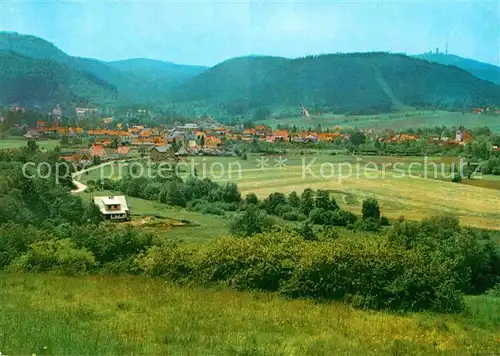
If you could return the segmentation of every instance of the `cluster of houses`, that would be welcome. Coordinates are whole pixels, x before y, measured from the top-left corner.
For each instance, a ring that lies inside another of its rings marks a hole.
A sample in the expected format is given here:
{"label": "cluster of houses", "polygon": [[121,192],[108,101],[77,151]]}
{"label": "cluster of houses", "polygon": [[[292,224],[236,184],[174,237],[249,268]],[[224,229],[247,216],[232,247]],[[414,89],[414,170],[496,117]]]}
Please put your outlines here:
{"label": "cluster of houses", "polygon": [[[131,148],[137,149],[142,156],[148,156],[153,160],[163,160],[177,158],[192,154],[225,155],[224,141],[265,142],[272,144],[279,142],[307,143],[328,142],[338,140],[349,141],[353,134],[341,132],[340,127],[335,127],[333,131],[319,132],[308,130],[301,131],[282,129],[273,130],[270,126],[258,125],[252,128],[245,128],[241,126],[231,126],[213,125],[207,128],[191,123],[175,126],[170,129],[158,127],[152,128],[140,125],[136,125],[126,129],[97,129],[85,131],[81,128],[63,127],[50,127],[44,122],[38,122],[36,129],[28,131],[26,138],[37,138],[46,133],[57,133],[70,136],[87,136],[93,143],[89,149],[65,154],[62,159],[79,162],[94,159],[98,157],[101,161],[127,158],[131,157]],[[362,131],[365,136],[381,142],[394,143],[401,143],[420,140],[420,136],[404,134],[398,134],[390,130],[379,132],[371,130]],[[473,138],[470,132],[461,127],[457,129],[455,137],[432,137],[428,140],[435,144],[464,144]]]}

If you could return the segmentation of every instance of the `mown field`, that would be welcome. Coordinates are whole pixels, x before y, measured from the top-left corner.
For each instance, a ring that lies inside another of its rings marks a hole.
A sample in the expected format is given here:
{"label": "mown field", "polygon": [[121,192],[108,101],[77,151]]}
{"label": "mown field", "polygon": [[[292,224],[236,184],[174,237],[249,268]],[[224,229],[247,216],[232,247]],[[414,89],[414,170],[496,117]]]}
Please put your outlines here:
{"label": "mown field", "polygon": [[7,355],[31,354],[44,355],[103,355],[107,354],[176,355],[426,355],[494,355],[500,353],[500,299],[491,297],[466,297],[467,311],[453,315],[426,313],[395,314],[355,309],[340,303],[315,303],[305,300],[288,300],[271,294],[177,287],[161,280],[137,277],[110,277],[94,276],[66,277],[49,274],[10,274],[2,272],[0,276],[0,351]]}
{"label": "mown field", "polygon": [[[307,188],[330,190],[341,205],[355,213],[360,215],[362,200],[373,195],[380,201],[383,214],[393,220],[402,215],[411,220],[416,220],[442,213],[446,213],[458,216],[463,224],[477,227],[500,230],[500,192],[497,178],[493,176],[477,176],[471,180],[463,180],[464,185],[450,182],[449,164],[458,159],[450,157],[374,157],[335,156],[322,153],[313,153],[306,155],[285,155],[281,157],[284,163],[281,167],[276,166],[281,156],[264,156],[265,166],[262,168],[258,166],[263,157],[251,154],[245,162],[236,158],[214,157],[188,158],[183,169],[185,175],[192,165],[196,167],[199,178],[205,176],[218,182],[231,181],[237,183],[243,195],[254,191],[261,199],[276,191],[287,193],[294,191],[300,192]],[[117,180],[120,176],[118,167],[107,167],[102,171],[94,171],[82,177],[83,181],[105,177]]]}
{"label": "mown field", "polygon": [[375,115],[357,115],[351,116],[327,114],[318,116],[304,117],[296,117],[277,119],[269,119],[258,122],[275,127],[279,124],[284,125],[296,126],[302,128],[315,128],[319,123],[323,129],[329,127],[340,126],[341,128],[354,127],[369,129],[394,129],[392,130],[424,127],[447,126],[447,127],[463,125],[467,128],[471,128],[483,126],[488,126],[493,132],[500,132],[500,115],[481,115],[470,113],[463,114],[459,112],[437,111],[411,111],[404,113],[381,114]]}
{"label": "mown field", "polygon": [[[14,138],[10,139],[0,139],[0,149],[15,149],[25,147],[27,146],[27,139],[21,138]],[[39,147],[48,150],[53,150],[60,143],[59,140],[37,140],[36,142]]]}

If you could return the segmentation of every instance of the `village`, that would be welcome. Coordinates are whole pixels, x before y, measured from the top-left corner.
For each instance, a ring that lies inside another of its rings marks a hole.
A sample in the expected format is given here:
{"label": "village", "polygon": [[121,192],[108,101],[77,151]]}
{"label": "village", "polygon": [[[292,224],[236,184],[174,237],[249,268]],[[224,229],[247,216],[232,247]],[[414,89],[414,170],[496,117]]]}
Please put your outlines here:
{"label": "village", "polygon": [[[243,125],[227,126],[216,124],[205,126],[194,123],[179,124],[171,127],[148,127],[144,125],[134,125],[127,129],[119,128],[109,129],[105,128],[85,130],[78,127],[50,126],[44,121],[39,121],[36,128],[30,130],[24,135],[24,139],[43,140],[58,136],[69,143],[74,141],[81,142],[84,138],[88,143],[88,148],[68,149],[61,151],[61,158],[67,161],[82,162],[98,159],[102,161],[129,158],[134,154],[156,161],[175,159],[187,156],[205,155],[220,156],[229,156],[236,155],[227,143],[264,143],[268,145],[293,145],[300,148],[300,145],[324,143],[345,142],[351,141],[356,133],[337,126],[330,130],[320,131],[289,129],[276,129],[263,125],[256,125],[251,128],[244,128]],[[419,141],[423,137],[401,133],[397,133],[391,130],[378,131],[362,129],[360,132],[366,139],[388,144],[396,144]],[[463,127],[459,127],[454,137],[426,137],[430,144],[452,146],[463,145],[472,139],[472,133]]]}

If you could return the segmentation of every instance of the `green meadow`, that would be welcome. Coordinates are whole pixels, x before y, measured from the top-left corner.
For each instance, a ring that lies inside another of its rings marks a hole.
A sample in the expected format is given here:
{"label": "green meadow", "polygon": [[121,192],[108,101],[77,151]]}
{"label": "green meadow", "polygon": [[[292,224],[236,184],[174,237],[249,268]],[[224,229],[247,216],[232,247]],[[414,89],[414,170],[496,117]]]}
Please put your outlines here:
{"label": "green meadow", "polygon": [[409,111],[398,113],[370,115],[355,115],[351,116],[328,114],[306,117],[295,117],[275,119],[270,119],[259,121],[259,124],[264,124],[276,127],[278,124],[283,125],[296,126],[300,128],[315,128],[319,123],[323,129],[330,127],[340,126],[341,128],[354,127],[366,129],[374,129],[379,130],[390,129],[394,130],[425,127],[445,126],[449,127],[454,126],[463,125],[468,128],[487,126],[494,132],[500,132],[500,116],[493,114],[489,115],[442,111],[437,110],[435,111]]}
{"label": "green meadow", "polygon": [[486,296],[466,297],[466,311],[456,314],[413,313],[401,314],[355,309],[342,303],[317,303],[305,300],[288,300],[269,293],[246,293],[223,289],[181,288],[164,281],[152,278],[91,276],[66,277],[52,274],[11,274],[2,272],[0,276],[0,351],[6,355],[115,355],[120,354],[161,355],[425,355],[494,355],[500,353],[500,299]]}
{"label": "green meadow", "polygon": [[[463,225],[500,230],[500,210],[498,204],[500,197],[499,183],[495,176],[473,176],[471,180],[465,179],[459,184],[451,182],[449,168],[452,162],[458,162],[458,158],[448,157],[386,157],[329,155],[324,152],[309,151],[303,155],[293,154],[275,155],[269,156],[249,155],[247,160],[230,157],[199,157],[187,158],[181,170],[184,175],[188,175],[192,167],[196,168],[199,177],[206,177],[219,182],[231,181],[237,183],[242,194],[255,193],[262,199],[274,192],[290,193],[295,190],[299,193],[307,188],[329,190],[341,205],[359,215],[361,211],[361,202],[368,197],[374,197],[379,200],[383,214],[393,220],[402,215],[411,220],[417,220],[434,215],[445,213],[459,217]],[[99,169],[81,177],[83,181],[100,179],[101,175],[113,179],[118,179],[128,170],[127,166],[120,170],[116,165],[112,167],[104,167],[102,174]],[[284,164],[278,166],[280,158]],[[153,168],[152,175],[157,172]]]}
{"label": "green meadow", "polygon": [[[4,139],[0,138],[0,149],[15,149],[25,147],[27,146],[27,139],[21,138],[10,138]],[[57,140],[37,140],[36,142],[39,147],[45,149],[49,151],[54,149],[60,142]]]}

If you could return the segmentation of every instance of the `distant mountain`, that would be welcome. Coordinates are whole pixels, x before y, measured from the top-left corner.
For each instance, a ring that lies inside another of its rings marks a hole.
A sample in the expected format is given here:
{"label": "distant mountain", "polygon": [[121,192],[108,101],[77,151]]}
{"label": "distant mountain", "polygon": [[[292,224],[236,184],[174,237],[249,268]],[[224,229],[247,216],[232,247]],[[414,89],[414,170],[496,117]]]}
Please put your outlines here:
{"label": "distant mountain", "polygon": [[117,90],[113,85],[103,82],[87,72],[79,71],[67,66],[51,60],[29,58],[14,52],[4,52],[0,53],[0,67],[2,71],[2,76],[0,82],[0,103],[9,104],[17,103],[25,107],[53,107],[58,103],[66,105],[81,103],[90,103],[94,102],[107,103],[116,101]]}
{"label": "distant mountain", "polygon": [[[185,66],[166,62],[145,60],[118,61],[109,63],[93,59],[73,57],[68,55],[46,40],[33,36],[20,34],[12,32],[0,32],[0,54],[19,55],[36,63],[43,60],[46,67],[51,62],[54,68],[64,68],[64,73],[72,73],[67,78],[85,77],[90,78],[88,82],[103,88],[113,88],[113,100],[118,103],[133,103],[156,102],[162,100],[170,88],[183,82],[202,71],[205,67]],[[110,99],[107,90],[92,90],[96,88],[79,80],[73,82],[58,82],[64,77],[55,75],[48,83],[61,87],[71,87],[76,94],[68,95],[64,99],[86,97],[96,104],[108,103]],[[39,102],[41,106],[51,106],[56,98],[47,102],[47,97],[42,95],[34,88],[23,86],[23,90],[16,93],[21,100],[25,92],[31,92],[29,99],[16,101],[30,102],[34,101]],[[16,67],[11,62],[8,68],[14,72],[18,78],[24,78],[24,83],[32,83],[41,81],[41,77],[31,78],[34,72],[25,70],[23,66]],[[9,104],[12,96],[3,96],[0,91],[0,103]]]}
{"label": "distant mountain", "polygon": [[130,59],[110,62],[107,62],[107,65],[120,71],[130,73],[139,78],[143,79],[157,87],[160,91],[164,93],[175,86],[183,83],[206,70],[209,67],[185,65],[181,65],[169,62],[142,58],[138,58],[134,59]]}
{"label": "distant mountain", "polygon": [[[359,53],[312,56],[297,59],[263,56],[255,56],[230,59],[211,68],[183,65],[141,58],[110,62],[69,56],[49,42],[37,37],[8,32],[0,32],[0,65],[2,76],[0,82],[0,104],[19,103],[25,107],[36,106],[51,109],[55,104],[74,105],[85,103],[96,105],[137,104],[167,106],[181,113],[201,113],[237,115],[247,115],[262,107],[273,113],[291,108],[295,113],[302,102],[311,110],[322,112],[351,113],[356,114],[385,112],[419,106],[461,110],[475,105],[498,105],[500,101],[500,86],[476,77],[464,69],[398,54],[378,53]],[[483,63],[469,61],[467,65],[477,71],[493,70]]]}
{"label": "distant mountain", "polygon": [[456,55],[441,53],[426,53],[424,54],[416,55],[415,58],[423,59],[432,62],[439,63],[445,65],[452,65],[464,69],[479,78],[493,82],[500,85],[500,67],[486,63],[481,62],[471,59],[464,58]]}
{"label": "distant mountain", "polygon": [[385,112],[410,106],[429,106],[453,109],[460,109],[476,105],[496,104],[500,103],[500,86],[477,78],[468,72],[456,67],[440,65],[398,54],[378,53],[354,53],[313,56],[296,59],[288,59],[276,57],[247,57],[231,59],[208,70],[172,90],[170,96],[172,101],[188,103],[193,102],[213,108],[223,107],[230,113],[238,113],[262,107],[292,106],[297,108],[302,101],[306,106],[325,111],[359,113]]}

